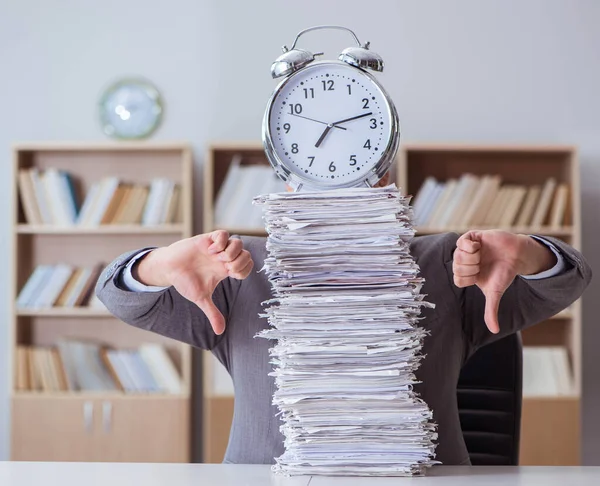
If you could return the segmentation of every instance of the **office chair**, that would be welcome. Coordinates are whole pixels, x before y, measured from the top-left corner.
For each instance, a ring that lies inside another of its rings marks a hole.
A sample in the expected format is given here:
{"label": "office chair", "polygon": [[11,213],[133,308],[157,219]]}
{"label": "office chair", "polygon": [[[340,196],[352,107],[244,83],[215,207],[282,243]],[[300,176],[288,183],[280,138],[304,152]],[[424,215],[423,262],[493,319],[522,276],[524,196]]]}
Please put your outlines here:
{"label": "office chair", "polygon": [[461,371],[457,391],[458,406],[462,431],[472,465],[518,465],[522,400],[522,346],[521,335],[516,333],[481,348],[468,360]]}

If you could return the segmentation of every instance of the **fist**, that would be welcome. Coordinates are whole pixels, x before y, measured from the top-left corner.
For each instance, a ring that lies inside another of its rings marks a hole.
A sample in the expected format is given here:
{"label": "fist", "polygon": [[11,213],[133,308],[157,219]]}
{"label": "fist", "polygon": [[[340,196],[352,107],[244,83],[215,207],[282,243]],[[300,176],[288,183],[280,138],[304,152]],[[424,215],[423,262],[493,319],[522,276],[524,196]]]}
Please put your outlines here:
{"label": "fist", "polygon": [[243,242],[239,239],[230,237],[226,231],[219,230],[211,233],[199,235],[178,241],[169,246],[156,249],[142,259],[137,270],[137,278],[146,285],[172,286],[184,297],[198,306],[208,318],[215,333],[222,334],[225,329],[225,319],[213,302],[212,295],[218,284],[227,277],[245,279],[250,273],[253,267],[253,262],[250,253],[243,249]]}
{"label": "fist", "polygon": [[511,284],[517,275],[527,275],[541,272],[550,268],[556,263],[556,257],[547,247],[531,237],[498,230],[471,231],[463,235],[458,239],[453,258],[453,266],[454,282],[457,287],[464,287],[475,285],[481,289],[486,301],[484,319],[489,330],[493,333],[499,333],[498,311],[501,299],[504,293]]}

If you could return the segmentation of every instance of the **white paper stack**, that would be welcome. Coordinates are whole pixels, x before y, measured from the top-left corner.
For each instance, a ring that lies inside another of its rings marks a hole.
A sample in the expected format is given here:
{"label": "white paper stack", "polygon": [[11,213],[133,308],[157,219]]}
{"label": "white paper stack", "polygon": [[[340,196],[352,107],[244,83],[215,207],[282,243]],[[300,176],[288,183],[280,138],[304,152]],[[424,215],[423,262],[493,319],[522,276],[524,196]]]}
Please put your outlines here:
{"label": "white paper stack", "polygon": [[409,252],[409,243],[414,234],[410,202],[393,185],[383,188],[355,188],[319,192],[267,194],[254,199],[261,206],[268,234],[265,270],[272,284],[274,298],[266,303],[265,315],[272,326],[258,336],[278,340],[270,352],[277,386],[273,401],[281,411],[285,453],[276,460],[275,471],[290,475],[304,474],[396,476],[420,475],[433,462],[437,434],[430,409],[411,389],[416,382],[414,372],[420,363],[422,342],[426,333],[418,324],[421,306],[433,307],[420,294],[423,281]]}

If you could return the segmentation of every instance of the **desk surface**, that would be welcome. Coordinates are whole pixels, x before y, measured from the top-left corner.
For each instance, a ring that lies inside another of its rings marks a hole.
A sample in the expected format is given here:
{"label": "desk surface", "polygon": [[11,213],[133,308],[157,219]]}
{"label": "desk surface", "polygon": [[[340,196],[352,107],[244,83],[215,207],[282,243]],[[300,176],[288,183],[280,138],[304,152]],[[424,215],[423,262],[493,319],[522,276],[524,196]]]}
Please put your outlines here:
{"label": "desk surface", "polygon": [[5,486],[202,486],[260,486],[264,485],[281,486],[342,486],[389,486],[410,483],[419,486],[488,486],[492,485],[547,486],[583,486],[600,484],[600,467],[492,467],[440,466],[430,469],[427,477],[411,478],[380,478],[300,476],[289,478],[272,475],[269,466],[253,465],[177,464],[74,463],[50,463],[0,462],[0,485]]}

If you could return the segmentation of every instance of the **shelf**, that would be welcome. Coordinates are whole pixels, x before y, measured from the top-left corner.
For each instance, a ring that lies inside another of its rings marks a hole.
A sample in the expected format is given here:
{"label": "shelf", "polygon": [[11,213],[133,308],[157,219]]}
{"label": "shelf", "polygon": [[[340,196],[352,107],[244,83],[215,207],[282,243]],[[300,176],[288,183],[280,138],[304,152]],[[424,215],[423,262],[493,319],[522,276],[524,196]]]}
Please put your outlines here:
{"label": "shelf", "polygon": [[566,319],[564,320],[570,319],[574,319],[574,315],[573,312],[568,309],[566,309],[555,315],[550,318],[551,319]]}
{"label": "shelf", "polygon": [[96,234],[103,235],[118,234],[116,235],[141,234],[147,235],[154,234],[177,234],[185,232],[183,224],[178,224],[155,226],[129,225],[103,225],[92,227],[68,226],[40,225],[19,224],[17,227],[17,234],[46,234],[69,235],[92,235]]}
{"label": "shelf", "polygon": [[19,143],[14,145],[12,150],[23,152],[37,152],[41,151],[62,152],[106,152],[118,151],[116,152],[141,151],[145,152],[154,151],[172,151],[191,150],[190,143],[182,141],[165,142],[159,141],[129,141],[107,142],[59,142],[45,141],[47,142]]}
{"label": "shelf", "polygon": [[86,399],[95,400],[99,399],[122,400],[126,399],[137,400],[160,399],[179,399],[186,400],[190,398],[189,394],[139,393],[140,394],[101,391],[97,392],[52,392],[30,391],[14,391],[12,397],[18,399],[46,399],[50,398],[57,399]]}
{"label": "shelf", "polygon": [[215,228],[215,230],[223,229],[227,231],[231,235],[236,235],[257,236],[261,236],[266,237],[268,232],[263,228],[245,228],[247,229],[239,228]]}
{"label": "shelf", "polygon": [[417,235],[429,235],[450,232],[461,234],[471,230],[489,230],[493,229],[507,231],[514,233],[529,234],[536,234],[548,236],[554,236],[558,237],[573,236],[574,234],[573,228],[569,226],[560,228],[542,226],[540,227],[482,227],[448,228],[416,227]]}
{"label": "shelf", "polygon": [[35,309],[26,309],[22,308],[17,310],[17,316],[22,317],[109,317],[113,315],[108,310],[101,308],[79,307],[68,308],[56,307],[55,308]]}
{"label": "shelf", "polygon": [[570,394],[568,395],[542,396],[523,396],[523,401],[543,401],[547,402],[551,401],[554,402],[561,401],[565,402],[580,401],[581,397],[575,394]]}

